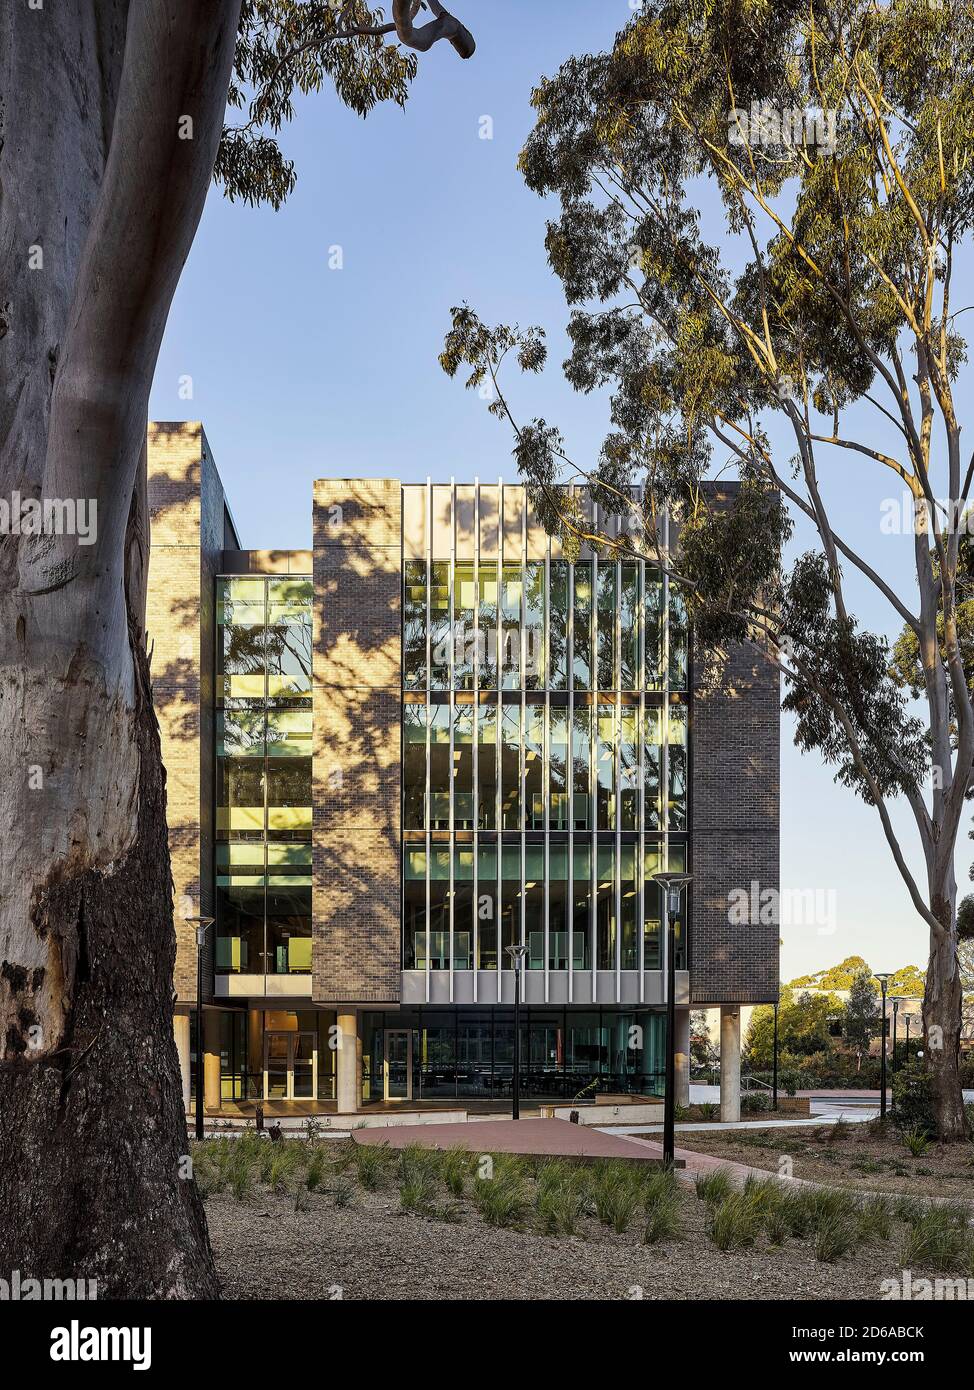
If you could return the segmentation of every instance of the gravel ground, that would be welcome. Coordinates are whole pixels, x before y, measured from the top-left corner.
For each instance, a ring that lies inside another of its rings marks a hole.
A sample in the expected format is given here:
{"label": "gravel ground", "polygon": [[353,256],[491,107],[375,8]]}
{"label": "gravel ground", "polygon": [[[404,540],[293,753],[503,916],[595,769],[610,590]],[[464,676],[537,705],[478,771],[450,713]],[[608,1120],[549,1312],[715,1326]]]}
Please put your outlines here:
{"label": "gravel ground", "polygon": [[914,1158],[893,1131],[886,1138],[875,1135],[867,1125],[855,1124],[836,1134],[833,1127],[743,1131],[677,1132],[677,1146],[754,1167],[778,1172],[781,1156],[791,1157],[794,1177],[865,1190],[908,1195],[974,1200],[974,1143],[942,1144],[932,1143],[924,1154]]}
{"label": "gravel ground", "polygon": [[641,1243],[641,1229],[617,1236],[595,1221],[586,1221],[584,1235],[557,1237],[487,1227],[469,1202],[462,1203],[462,1219],[456,1224],[401,1211],[395,1189],[372,1194],[358,1190],[352,1206],[336,1207],[331,1196],[314,1193],[307,1210],[295,1212],[293,1199],[261,1190],[248,1202],[237,1202],[225,1193],[210,1195],[206,1204],[210,1232],[225,1298],[254,1299],[479,1300],[738,1299],[768,1300],[877,1299],[881,1280],[899,1274],[896,1233],[888,1245],[866,1245],[832,1265],[818,1263],[808,1242],[791,1240],[782,1248],[769,1248],[763,1236],[752,1250],[720,1252],[705,1234],[706,1209],[691,1190],[681,1195],[683,1238],[647,1247]]}

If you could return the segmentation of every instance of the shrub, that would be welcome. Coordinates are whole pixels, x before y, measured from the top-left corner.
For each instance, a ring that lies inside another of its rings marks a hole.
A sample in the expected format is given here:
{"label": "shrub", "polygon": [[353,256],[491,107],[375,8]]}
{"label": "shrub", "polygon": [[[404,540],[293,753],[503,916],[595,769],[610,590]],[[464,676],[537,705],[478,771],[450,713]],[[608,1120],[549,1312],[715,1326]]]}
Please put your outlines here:
{"label": "shrub", "polygon": [[709,1228],[711,1238],[719,1250],[726,1251],[743,1248],[752,1244],[761,1228],[761,1217],[759,1209],[753,1200],[743,1193],[732,1192],[712,1209]]}
{"label": "shrub", "polygon": [[678,1195],[674,1190],[666,1194],[660,1192],[646,1207],[647,1218],[644,1233],[644,1243],[651,1244],[664,1240],[676,1238],[680,1233],[681,1228]]}
{"label": "shrub", "polygon": [[968,1235],[968,1214],[966,1209],[952,1204],[930,1206],[915,1216],[905,1236],[900,1256],[902,1268],[922,1265],[943,1273],[960,1272],[967,1268],[970,1255],[970,1243]]}
{"label": "shrub", "polygon": [[524,1225],[530,1203],[530,1196],[523,1166],[515,1159],[495,1157],[492,1178],[476,1178],[473,1188],[473,1195],[483,1220],[490,1225],[520,1229]]}
{"label": "shrub", "polygon": [[902,1132],[902,1139],[905,1146],[913,1157],[920,1157],[928,1150],[930,1143],[929,1132],[915,1124],[911,1129]]}
{"label": "shrub", "polygon": [[733,1186],[728,1169],[718,1168],[706,1173],[698,1174],[695,1180],[695,1186],[697,1197],[712,1207],[716,1206],[727,1198],[733,1190]]}
{"label": "shrub", "polygon": [[349,1207],[353,1204],[355,1196],[355,1184],[349,1176],[345,1175],[339,1178],[334,1190],[334,1206],[341,1209]]}
{"label": "shrub", "polygon": [[[557,1171],[544,1173],[539,1181],[536,1196],[537,1221],[540,1230],[549,1235],[572,1235],[576,1233],[584,1212],[584,1196],[581,1186],[572,1175]],[[550,1168],[557,1168],[561,1165],[549,1165]]]}
{"label": "shrub", "polygon": [[716,1119],[719,1114],[719,1104],[712,1102],[702,1102],[698,1108],[701,1115],[704,1120],[711,1120]]}
{"label": "shrub", "polygon": [[431,1151],[417,1145],[407,1145],[400,1152],[399,1158],[400,1190],[400,1202],[403,1209],[409,1211],[426,1211],[431,1207],[437,1188],[437,1156]]}
{"label": "shrub", "polygon": [[858,1214],[858,1229],[859,1237],[864,1240],[888,1240],[890,1235],[892,1214],[889,1199],[881,1195],[868,1197],[861,1205]]}
{"label": "shrub", "polygon": [[471,1156],[469,1151],[459,1146],[455,1146],[447,1150],[442,1154],[441,1163],[441,1172],[447,1188],[453,1196],[459,1198],[464,1195],[466,1180],[470,1172]]}
{"label": "shrub", "polygon": [[620,1234],[628,1230],[640,1204],[640,1181],[638,1173],[629,1164],[608,1162],[595,1166],[592,1177],[591,1194],[596,1213],[600,1221]]}
{"label": "shrub", "polygon": [[746,1092],[741,1098],[741,1114],[766,1113],[771,1111],[772,1106],[770,1094],[763,1092]]}
{"label": "shrub", "polygon": [[928,1134],[935,1134],[936,1127],[934,1117],[932,1093],[929,1076],[922,1063],[914,1060],[898,1069],[893,1080],[893,1110],[896,1123],[902,1131],[920,1130]]}
{"label": "shrub", "polygon": [[646,1209],[670,1198],[676,1198],[678,1190],[678,1182],[673,1168],[648,1166],[642,1184],[643,1203]]}
{"label": "shrub", "polygon": [[240,1139],[226,1157],[223,1169],[227,1185],[235,1200],[244,1201],[251,1195],[255,1183],[256,1169],[256,1161],[253,1155],[246,1147],[244,1141]]}
{"label": "shrub", "polygon": [[354,1161],[358,1179],[364,1189],[374,1191],[383,1185],[392,1168],[393,1152],[387,1143],[369,1144],[355,1143],[353,1147]]}
{"label": "shrub", "polygon": [[305,1183],[308,1192],[312,1192],[320,1187],[327,1168],[327,1161],[323,1150],[316,1148],[309,1154],[305,1176]]}
{"label": "shrub", "polygon": [[858,1224],[851,1214],[836,1210],[828,1213],[818,1222],[815,1241],[815,1256],[820,1262],[833,1263],[855,1246],[858,1233]]}

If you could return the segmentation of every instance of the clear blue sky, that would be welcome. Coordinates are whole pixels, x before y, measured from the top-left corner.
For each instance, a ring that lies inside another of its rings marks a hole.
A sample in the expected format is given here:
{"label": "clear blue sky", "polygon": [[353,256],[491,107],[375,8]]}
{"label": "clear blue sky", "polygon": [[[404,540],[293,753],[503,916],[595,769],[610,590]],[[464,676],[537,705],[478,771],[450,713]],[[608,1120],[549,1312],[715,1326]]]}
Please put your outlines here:
{"label": "clear blue sky", "polygon": [[[297,165],[297,189],[280,213],[231,205],[213,188],[171,312],[149,406],[153,419],[202,418],[246,546],[292,548],[310,545],[311,482],[321,476],[389,476],[410,480],[516,477],[508,435],[477,397],[443,375],[436,361],[453,305],[467,299],[487,320],[545,324],[552,346],[550,370],[515,393],[527,415],[558,421],[578,459],[595,456],[606,426],[604,400],[575,396],[560,377],[566,308],[543,251],[546,206],[525,188],[514,163],[531,125],[530,90],[569,54],[605,47],[630,16],[628,0],[455,0],[455,10],[476,34],[479,51],[467,64],[442,43],[421,60],[406,110],[379,107],[365,122],[348,112],[329,91],[298,101],[295,122],[282,133],[282,145]],[[783,926],[782,976],[787,979],[860,953],[878,970],[926,960],[926,934],[895,875],[876,814],[837,786],[816,757],[800,757],[785,724],[782,742],[782,887],[835,893],[835,931]],[[835,516],[889,574],[902,570],[911,541],[879,535],[878,501],[896,491],[868,465],[850,465],[845,456],[830,479]],[[878,602],[864,592],[858,609],[866,622],[895,631]],[[964,838],[959,859],[960,890],[965,892],[969,843]],[[343,269],[328,269],[332,246],[342,247]],[[193,399],[179,399],[180,378],[192,377]],[[479,138],[484,116],[493,121],[493,139]]]}

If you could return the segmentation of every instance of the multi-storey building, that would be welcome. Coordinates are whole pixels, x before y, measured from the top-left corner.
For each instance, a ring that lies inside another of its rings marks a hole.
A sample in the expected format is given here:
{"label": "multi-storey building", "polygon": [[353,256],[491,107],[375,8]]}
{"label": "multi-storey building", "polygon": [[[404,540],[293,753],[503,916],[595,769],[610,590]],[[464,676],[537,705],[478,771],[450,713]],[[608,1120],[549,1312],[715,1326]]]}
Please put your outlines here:
{"label": "multi-storey building", "polygon": [[[682,601],[667,579],[645,562],[583,550],[571,563],[533,517],[522,486],[331,479],[314,483],[312,552],[243,551],[200,424],[151,425],[149,467],[152,546],[148,627],[168,786],[177,933],[176,1030],[188,1098],[195,1041],[196,941],[190,917],[215,917],[203,957],[205,1104],[291,1099],[347,1112],[381,1102],[501,1101],[512,1092],[514,975],[508,947],[523,944],[521,1094],[551,1100],[598,1092],[661,1094],[665,1051],[665,937],[658,870],[687,870],[693,877],[676,930],[678,1087],[686,1094],[690,1008],[721,1006],[727,1114],[734,1112],[740,1005],[778,997],[778,928],[731,920],[729,894],[742,887],[778,888],[778,688],[771,666],[742,647],[728,654],[716,679],[695,659]],[[611,534],[619,519],[594,515],[591,521]]]}

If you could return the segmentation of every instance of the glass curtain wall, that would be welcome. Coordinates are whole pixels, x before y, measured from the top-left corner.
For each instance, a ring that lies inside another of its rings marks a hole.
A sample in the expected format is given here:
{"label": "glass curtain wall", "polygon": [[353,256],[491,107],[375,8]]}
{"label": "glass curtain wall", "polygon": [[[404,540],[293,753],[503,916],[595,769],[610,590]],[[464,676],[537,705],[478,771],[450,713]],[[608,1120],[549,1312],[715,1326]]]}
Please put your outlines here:
{"label": "glass curtain wall", "polygon": [[216,973],[263,974],[308,974],[311,968],[312,693],[312,580],[304,577],[226,577],[217,579]]}
{"label": "glass curtain wall", "polygon": [[[689,828],[689,640],[685,604],[667,579],[642,561],[581,557],[573,564],[560,557],[554,543],[529,531],[521,489],[480,489],[470,514],[479,516],[482,554],[465,520],[463,538],[450,488],[438,488],[436,525],[427,512],[427,557],[406,559],[403,572],[403,698],[404,968],[435,971],[510,969],[506,948],[516,943],[527,947],[526,970],[625,972],[659,968],[657,895],[650,871],[685,863]],[[479,1001],[498,1003],[498,987],[483,986]]]}

